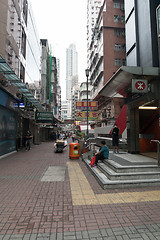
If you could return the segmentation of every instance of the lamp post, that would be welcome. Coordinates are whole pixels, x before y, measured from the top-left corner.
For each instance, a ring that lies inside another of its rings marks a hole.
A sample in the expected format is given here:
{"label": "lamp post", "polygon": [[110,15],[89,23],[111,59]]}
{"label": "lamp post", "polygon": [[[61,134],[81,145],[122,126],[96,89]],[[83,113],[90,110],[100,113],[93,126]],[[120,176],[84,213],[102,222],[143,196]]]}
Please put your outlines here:
{"label": "lamp post", "polygon": [[89,71],[87,68],[85,71],[87,79],[87,132],[86,133],[88,139],[88,83]]}

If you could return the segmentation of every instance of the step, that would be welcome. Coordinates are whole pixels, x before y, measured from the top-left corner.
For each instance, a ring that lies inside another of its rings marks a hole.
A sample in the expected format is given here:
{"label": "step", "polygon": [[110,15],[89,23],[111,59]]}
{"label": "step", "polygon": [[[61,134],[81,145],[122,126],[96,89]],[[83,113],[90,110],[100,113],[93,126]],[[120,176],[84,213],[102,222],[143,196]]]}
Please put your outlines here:
{"label": "step", "polygon": [[145,168],[142,169],[140,165],[140,167],[141,171],[134,171],[134,172],[128,170],[128,172],[117,172],[115,171],[106,164],[101,162],[99,163],[98,164],[98,168],[106,175],[108,179],[113,180],[127,180],[146,179],[151,179],[160,178],[160,171],[146,171],[142,171]]}
{"label": "step", "polygon": [[90,160],[86,159],[87,158],[82,158],[85,163],[91,172],[96,178],[98,182],[103,189],[109,189],[122,188],[139,187],[145,187],[156,186],[160,186],[160,178],[142,179],[134,179],[134,180],[129,178],[124,180],[120,179],[116,180],[112,180],[107,177],[98,167],[91,168],[90,164],[89,166]]}
{"label": "step", "polygon": [[128,165],[122,165],[118,163],[111,159],[105,159],[103,162],[108,166],[114,171],[118,173],[124,173],[133,172],[131,173],[138,172],[159,172],[160,174],[160,168],[156,167],[158,166],[154,164],[148,165],[145,164],[141,165],[136,164]]}

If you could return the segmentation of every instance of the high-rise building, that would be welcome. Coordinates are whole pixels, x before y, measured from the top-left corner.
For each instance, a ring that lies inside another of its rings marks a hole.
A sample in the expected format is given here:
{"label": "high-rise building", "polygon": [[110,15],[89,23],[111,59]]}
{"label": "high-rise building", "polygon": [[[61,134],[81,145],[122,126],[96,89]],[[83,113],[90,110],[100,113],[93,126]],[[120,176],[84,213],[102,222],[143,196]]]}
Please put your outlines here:
{"label": "high-rise building", "polygon": [[94,30],[97,19],[99,13],[100,7],[101,7],[104,0],[88,0],[87,5],[87,66],[89,63],[89,50],[90,44]]}
{"label": "high-rise building", "polygon": [[[123,98],[121,101],[121,96],[115,95],[110,101],[99,94],[99,93],[103,87],[122,65],[126,65],[125,37],[125,25],[124,4],[124,0],[115,0],[117,1],[109,0],[105,0],[99,12],[93,34],[90,44],[89,51],[89,66],[90,74],[89,79],[92,84],[91,99],[98,101],[98,108],[99,117],[103,123],[107,124],[112,121],[113,122],[118,117],[124,102]],[[111,114],[107,114],[107,109],[111,109]]]}
{"label": "high-rise building", "polygon": [[78,53],[77,53],[75,44],[71,44],[66,50],[66,98],[67,100],[71,100],[72,96],[72,91],[73,83],[75,80],[75,78],[78,74]]}

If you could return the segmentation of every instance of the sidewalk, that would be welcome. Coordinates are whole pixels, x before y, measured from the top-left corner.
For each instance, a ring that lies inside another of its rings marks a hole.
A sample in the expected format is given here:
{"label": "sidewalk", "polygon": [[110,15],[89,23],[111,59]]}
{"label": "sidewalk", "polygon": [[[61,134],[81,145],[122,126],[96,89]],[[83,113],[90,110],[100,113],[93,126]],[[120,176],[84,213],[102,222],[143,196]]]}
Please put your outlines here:
{"label": "sidewalk", "polygon": [[[38,240],[78,240],[82,239],[87,240],[125,240],[134,239],[153,240],[160,239],[160,187],[148,188],[103,190],[90,173],[83,161],[79,160],[69,160],[69,147],[62,153],[54,153],[53,148],[53,142],[48,142],[33,147],[29,152],[21,151],[0,160],[0,239],[7,240],[7,239]],[[135,160],[129,158],[132,162]]]}

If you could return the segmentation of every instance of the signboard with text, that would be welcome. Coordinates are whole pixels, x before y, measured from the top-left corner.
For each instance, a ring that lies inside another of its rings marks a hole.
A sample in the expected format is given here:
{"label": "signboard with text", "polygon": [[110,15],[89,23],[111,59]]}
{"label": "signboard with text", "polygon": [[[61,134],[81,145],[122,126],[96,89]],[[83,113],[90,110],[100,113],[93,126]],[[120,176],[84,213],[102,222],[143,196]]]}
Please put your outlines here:
{"label": "signboard with text", "polygon": [[[76,102],[76,109],[79,110],[87,110],[87,101],[80,101]],[[97,110],[98,108],[98,102],[96,101],[89,101],[88,104],[88,110]]]}
{"label": "signboard with text", "polygon": [[[87,119],[87,112],[77,112],[76,115],[76,120],[81,121],[86,121]],[[96,112],[90,112],[92,111],[88,112],[88,119],[89,121],[93,120],[97,120],[98,118],[98,113]]]}
{"label": "signboard with text", "polygon": [[53,119],[53,113],[51,112],[36,112],[35,114],[35,118],[37,122],[44,123],[52,123]]}

